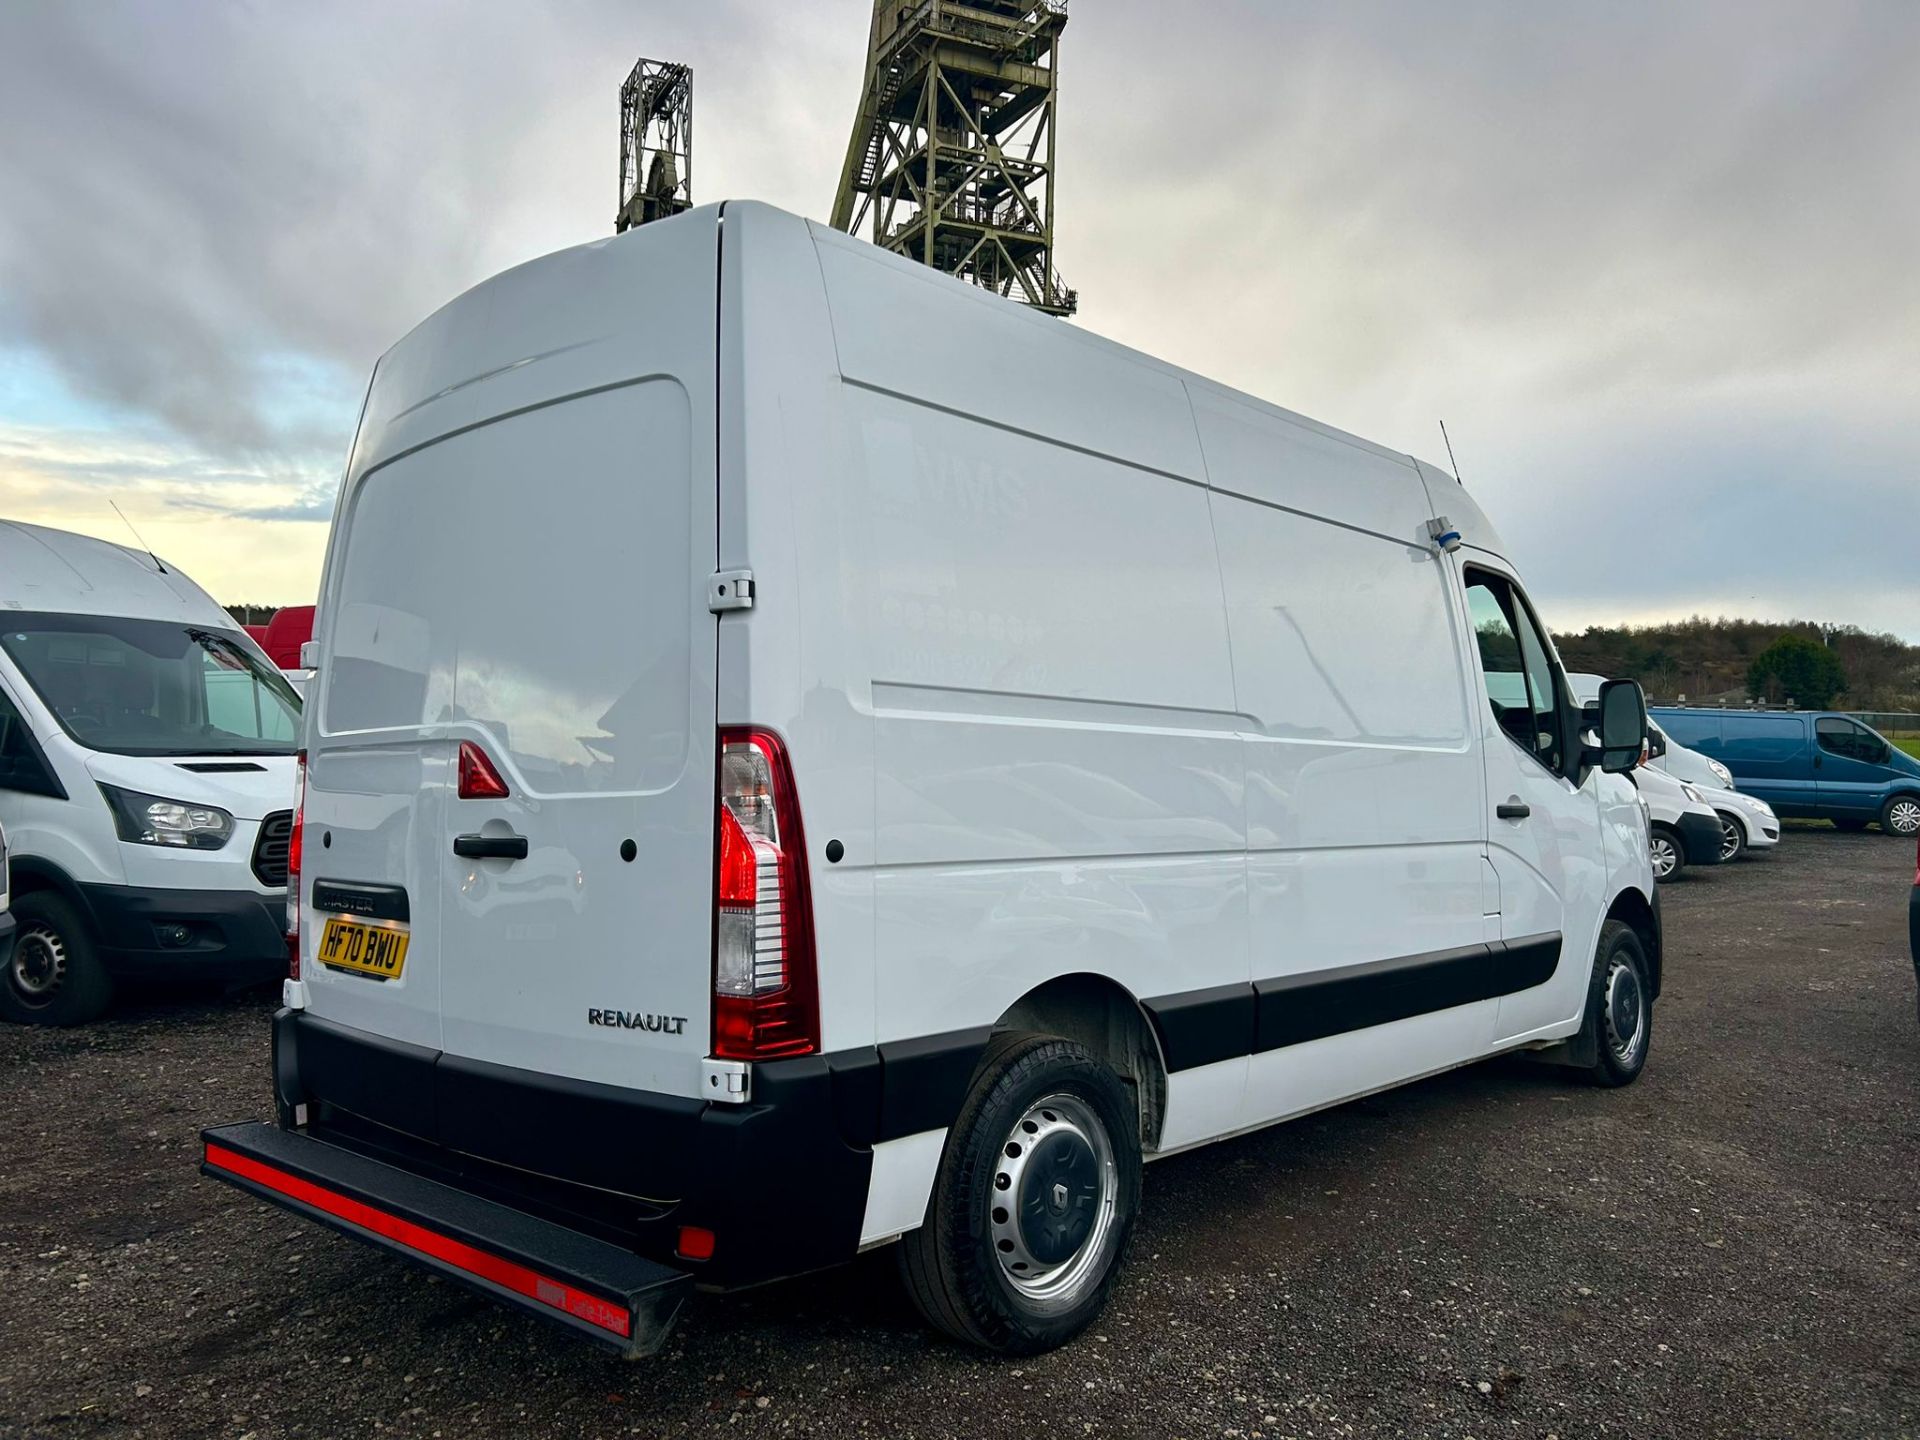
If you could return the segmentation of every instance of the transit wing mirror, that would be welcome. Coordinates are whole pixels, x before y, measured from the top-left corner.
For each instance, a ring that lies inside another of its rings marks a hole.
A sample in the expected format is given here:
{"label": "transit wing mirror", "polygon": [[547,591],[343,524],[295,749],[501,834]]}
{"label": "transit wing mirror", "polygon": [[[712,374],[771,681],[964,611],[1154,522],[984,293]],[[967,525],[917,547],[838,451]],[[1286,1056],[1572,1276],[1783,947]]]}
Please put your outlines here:
{"label": "transit wing mirror", "polygon": [[1630,773],[1639,761],[1648,737],[1647,714],[1644,693],[1638,682],[1631,680],[1608,680],[1601,685],[1596,701],[1584,708],[1583,727],[1598,735],[1599,746],[1583,746],[1582,762],[1590,765],[1596,762],[1605,773]]}

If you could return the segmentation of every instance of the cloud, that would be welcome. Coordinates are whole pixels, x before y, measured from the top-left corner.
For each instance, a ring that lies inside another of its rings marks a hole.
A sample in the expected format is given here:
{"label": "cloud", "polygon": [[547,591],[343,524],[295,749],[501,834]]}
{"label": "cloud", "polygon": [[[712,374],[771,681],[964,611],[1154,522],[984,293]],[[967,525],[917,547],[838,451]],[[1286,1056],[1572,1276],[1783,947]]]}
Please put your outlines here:
{"label": "cloud", "polygon": [[[1395,447],[1433,456],[1446,417],[1470,485],[1503,530],[1546,612],[1640,614],[1711,598],[1748,611],[1815,612],[1920,638],[1920,578],[1900,551],[1920,512],[1920,113],[1920,8],[1900,0],[1811,6],[1755,0],[1544,8],[1522,3],[1321,6],[1104,0],[1074,7],[1062,49],[1058,265],[1083,298],[1078,323]],[[735,0],[690,7],[598,0],[553,11],[365,2],[319,7],[13,6],[0,19],[0,347],[30,354],[115,426],[147,437],[123,467],[39,465],[37,485],[169,487],[182,514],[325,519],[366,374],[382,349],[441,302],[500,268],[611,228],[617,86],[639,52],[695,65],[695,197],[751,196],[824,217],[857,97],[868,6],[857,0],[789,7]],[[17,486],[0,455],[0,506]]]}

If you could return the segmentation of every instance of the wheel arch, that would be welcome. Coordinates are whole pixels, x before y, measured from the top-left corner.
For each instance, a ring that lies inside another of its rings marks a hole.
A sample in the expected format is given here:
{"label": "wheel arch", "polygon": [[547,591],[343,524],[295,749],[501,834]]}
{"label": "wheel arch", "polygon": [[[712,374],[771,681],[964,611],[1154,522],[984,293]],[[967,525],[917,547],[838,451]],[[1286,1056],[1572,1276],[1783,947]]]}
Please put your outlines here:
{"label": "wheel arch", "polygon": [[11,857],[10,874],[10,893],[14,902],[26,894],[48,891],[55,892],[74,906],[90,926],[95,922],[92,909],[79,885],[61,866],[40,856],[15,854]]}
{"label": "wheel arch", "polygon": [[1091,972],[1076,972],[1052,978],[1021,996],[994,1022],[995,1033],[1022,1032],[1056,1035],[1080,1044],[1107,1064],[1134,1096],[1142,1150],[1156,1149],[1166,1111],[1168,1071],[1156,1031],[1137,998],[1112,978]]}
{"label": "wheel arch", "polygon": [[1662,988],[1663,972],[1663,939],[1657,897],[1651,900],[1638,889],[1629,888],[1620,892],[1610,904],[1605,919],[1621,921],[1634,930],[1647,957],[1650,973],[1648,978],[1651,998],[1657,998]]}

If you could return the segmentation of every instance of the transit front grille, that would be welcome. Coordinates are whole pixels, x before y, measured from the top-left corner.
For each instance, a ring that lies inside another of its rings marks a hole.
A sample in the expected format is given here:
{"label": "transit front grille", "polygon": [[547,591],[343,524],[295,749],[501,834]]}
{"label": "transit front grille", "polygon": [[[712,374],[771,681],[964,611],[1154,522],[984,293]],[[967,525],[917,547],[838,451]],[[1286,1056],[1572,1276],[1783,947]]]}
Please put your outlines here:
{"label": "transit front grille", "polygon": [[251,862],[253,872],[263,885],[275,888],[285,887],[288,880],[289,843],[292,831],[293,816],[291,811],[279,811],[268,815],[261,823]]}

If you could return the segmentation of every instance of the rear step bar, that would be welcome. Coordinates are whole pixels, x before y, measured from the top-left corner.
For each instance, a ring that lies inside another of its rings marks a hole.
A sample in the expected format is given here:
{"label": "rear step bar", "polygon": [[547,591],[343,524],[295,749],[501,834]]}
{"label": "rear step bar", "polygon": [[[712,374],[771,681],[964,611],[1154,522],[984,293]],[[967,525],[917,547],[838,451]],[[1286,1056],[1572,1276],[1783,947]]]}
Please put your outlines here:
{"label": "rear step bar", "polygon": [[630,1359],[653,1354],[663,1346],[692,1281],[690,1276],[605,1242],[273,1124],[247,1123],[205,1129],[202,1173],[431,1269],[512,1305],[570,1326]]}

